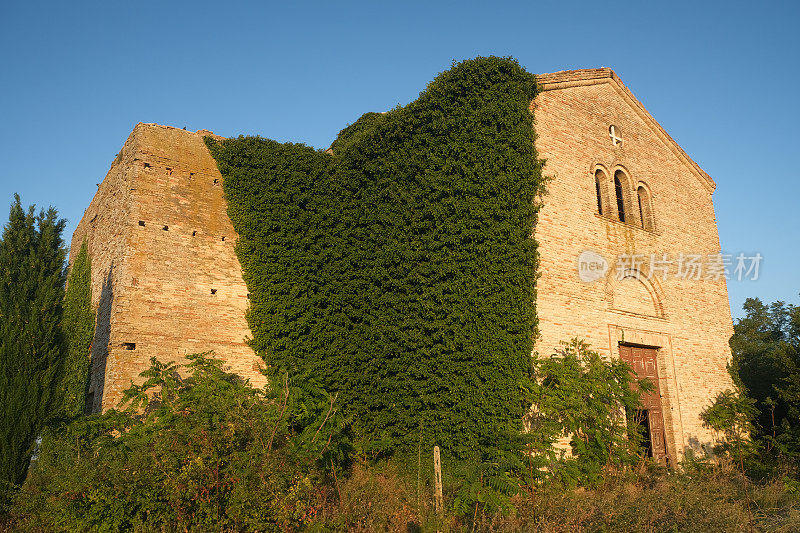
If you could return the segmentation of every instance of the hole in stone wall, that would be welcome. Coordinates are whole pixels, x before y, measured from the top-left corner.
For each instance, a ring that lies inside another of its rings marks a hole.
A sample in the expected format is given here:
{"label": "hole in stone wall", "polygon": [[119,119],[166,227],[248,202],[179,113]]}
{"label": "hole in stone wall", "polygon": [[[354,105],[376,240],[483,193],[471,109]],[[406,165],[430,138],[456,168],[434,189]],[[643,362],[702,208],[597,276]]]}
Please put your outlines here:
{"label": "hole in stone wall", "polygon": [[138,223],[139,226],[143,227],[145,226],[145,222],[141,220]]}
{"label": "hole in stone wall", "polygon": [[211,289],[211,293],[212,295],[216,294],[217,290],[218,289]]}
{"label": "hole in stone wall", "polygon": [[196,236],[197,232],[196,230],[192,232],[192,236]]}
{"label": "hole in stone wall", "polygon": [[172,174],[172,169],[168,167],[166,167],[166,172],[168,176],[171,176]]}
{"label": "hole in stone wall", "polygon": [[94,400],[94,392],[89,392],[86,397],[85,401],[84,412],[86,414],[92,414],[93,412]]}
{"label": "hole in stone wall", "polygon": [[135,350],[136,348],[136,343],[128,342],[123,342],[121,345],[124,350]]}
{"label": "hole in stone wall", "polygon": [[151,167],[150,163],[146,163],[145,161],[144,166],[145,169],[150,169]]}
{"label": "hole in stone wall", "polygon": [[161,228],[165,231],[168,231],[169,229],[170,228],[166,225]]}
{"label": "hole in stone wall", "polygon": [[225,241],[226,237],[224,236],[222,236],[221,240],[224,241]]}
{"label": "hole in stone wall", "polygon": [[213,184],[216,185],[219,183],[219,180],[215,178],[213,181]]}

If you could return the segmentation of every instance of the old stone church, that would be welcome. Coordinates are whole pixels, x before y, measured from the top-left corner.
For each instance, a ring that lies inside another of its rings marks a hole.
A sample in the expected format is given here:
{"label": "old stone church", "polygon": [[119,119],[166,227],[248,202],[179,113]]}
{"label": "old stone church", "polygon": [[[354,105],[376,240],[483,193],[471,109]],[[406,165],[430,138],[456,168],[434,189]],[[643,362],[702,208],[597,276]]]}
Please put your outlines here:
{"label": "old stone church", "polygon": [[[649,377],[658,389],[643,399],[651,453],[676,461],[686,449],[709,443],[713,437],[701,424],[699,414],[719,392],[732,386],[726,370],[732,326],[725,276],[713,265],[720,248],[712,199],[715,183],[672,139],[609,68],[557,72],[537,76],[543,90],[534,102],[539,155],[546,160],[545,173],[551,177],[535,234],[540,243],[541,261],[537,306],[541,334],[534,347],[538,354],[551,355],[563,340],[580,336],[605,356],[629,360],[639,375]],[[118,155],[71,238],[74,254],[86,238],[92,260],[92,287],[98,322],[92,350],[91,408],[97,411],[115,406],[132,379],[149,366],[151,356],[180,358],[191,353],[211,350],[226,359],[232,371],[261,384],[260,361],[246,343],[249,333],[245,317],[249,296],[234,249],[237,237],[227,215],[220,174],[202,139],[209,131],[192,132],[154,124],[137,124]]]}

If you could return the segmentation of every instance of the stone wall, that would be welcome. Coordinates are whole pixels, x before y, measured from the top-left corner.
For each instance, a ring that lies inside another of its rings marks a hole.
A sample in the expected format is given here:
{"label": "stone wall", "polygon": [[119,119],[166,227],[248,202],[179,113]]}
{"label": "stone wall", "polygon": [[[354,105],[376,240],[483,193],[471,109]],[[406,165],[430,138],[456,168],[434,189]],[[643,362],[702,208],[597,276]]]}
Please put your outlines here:
{"label": "stone wall", "polygon": [[95,409],[106,409],[116,405],[124,389],[149,366],[151,357],[167,360],[184,361],[184,355],[209,351],[226,360],[231,370],[261,385],[263,377],[258,371],[260,361],[245,342],[250,333],[245,318],[248,296],[234,248],[237,238],[227,214],[222,188],[222,178],[203,141],[204,131],[195,133],[159,125],[139,124],[135,128],[100,187],[73,236],[72,249],[78,250],[83,238],[87,237],[92,264],[93,299],[98,308],[97,330],[92,351],[93,371],[91,390]]}
{"label": "stone wall", "polygon": [[[538,135],[537,148],[546,161],[545,174],[551,177],[535,234],[540,243],[541,267],[537,305],[541,334],[535,346],[539,355],[549,355],[557,351],[560,341],[580,336],[607,357],[619,357],[619,342],[658,347],[659,377],[667,431],[667,447],[673,459],[687,447],[710,443],[713,437],[702,425],[698,415],[720,391],[732,386],[726,367],[731,355],[727,341],[733,332],[725,279],[712,280],[686,280],[677,278],[675,263],[665,278],[663,272],[648,272],[646,260],[639,279],[618,280],[615,264],[620,254],[668,254],[671,261],[681,254],[716,254],[721,251],[712,201],[714,182],[679,148],[608,68],[545,74],[538,79],[544,89],[533,104]],[[590,284],[578,277],[578,256],[589,249],[609,261],[608,274]],[[641,183],[650,192],[655,226],[649,231],[641,227],[636,190]],[[629,181],[622,183],[628,209],[626,224],[618,221],[613,178],[616,170],[621,168]],[[598,214],[595,175],[597,169],[602,169],[603,215]],[[615,146],[610,136],[610,124],[624,140]]]}

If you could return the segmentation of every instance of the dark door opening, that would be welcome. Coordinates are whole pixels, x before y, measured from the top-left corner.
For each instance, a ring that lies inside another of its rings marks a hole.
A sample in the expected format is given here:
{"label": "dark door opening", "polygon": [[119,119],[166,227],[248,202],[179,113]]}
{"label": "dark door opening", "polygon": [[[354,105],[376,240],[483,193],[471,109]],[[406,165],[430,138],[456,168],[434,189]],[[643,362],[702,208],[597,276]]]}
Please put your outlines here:
{"label": "dark door opening", "polygon": [[668,460],[666,441],[666,435],[661,398],[657,361],[657,350],[653,348],[648,348],[626,345],[619,345],[620,357],[632,367],[637,378],[641,379],[646,378],[654,385],[654,391],[641,395],[642,407],[635,418],[637,423],[640,427],[644,446],[649,456],[664,464]]}
{"label": "dark door opening", "polygon": [[631,430],[629,434],[636,433],[637,437],[641,439],[641,445],[648,457],[653,457],[653,449],[652,445],[648,410],[637,410],[635,414],[632,418],[635,425]]}

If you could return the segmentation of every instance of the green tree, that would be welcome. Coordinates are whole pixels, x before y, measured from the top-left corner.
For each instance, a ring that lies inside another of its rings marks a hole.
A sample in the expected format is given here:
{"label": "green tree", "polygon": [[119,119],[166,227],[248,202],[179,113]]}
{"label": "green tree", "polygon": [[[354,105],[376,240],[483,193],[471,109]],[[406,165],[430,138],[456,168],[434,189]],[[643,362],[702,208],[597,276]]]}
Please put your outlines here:
{"label": "green tree", "polygon": [[736,322],[730,344],[733,355],[730,371],[734,379],[748,396],[755,401],[756,420],[755,437],[765,441],[768,449],[776,448],[782,453],[796,457],[800,456],[800,307],[778,301],[768,305],[755,298],[748,298],[744,305],[745,317]]}
{"label": "green tree", "polygon": [[86,394],[89,379],[90,351],[95,329],[95,315],[92,305],[91,280],[91,267],[87,244],[84,239],[79,252],[74,260],[69,273],[66,292],[64,300],[62,326],[67,348],[62,385],[64,398],[64,415],[69,418],[82,414],[85,408]]}
{"label": "green tree", "polygon": [[716,449],[716,453],[726,453],[744,470],[743,462],[745,455],[756,450],[750,436],[754,433],[753,419],[757,413],[752,399],[737,392],[727,390],[718,394],[713,404],[702,411],[701,416],[704,426],[712,429],[722,436],[721,442]]}
{"label": "green tree", "polygon": [[[533,454],[539,461],[536,467],[547,467],[568,484],[581,483],[593,483],[599,479],[603,467],[631,465],[638,461],[641,455],[639,435],[628,428],[638,427],[634,419],[637,410],[641,408],[640,392],[652,392],[653,386],[649,381],[636,379],[630,365],[619,359],[605,360],[584,341],[574,338],[569,342],[562,341],[562,348],[550,358],[534,358],[534,380],[530,394],[532,409],[526,418],[532,437],[531,445]],[[569,437],[573,458],[559,461],[553,446],[562,437]]]}
{"label": "green tree", "polygon": [[0,481],[7,487],[20,484],[25,478],[36,440],[41,434],[44,425],[60,407],[58,387],[63,365],[63,342],[60,328],[65,278],[65,250],[61,236],[65,223],[52,207],[36,215],[33,205],[26,212],[16,194],[0,242],[0,407]]}

